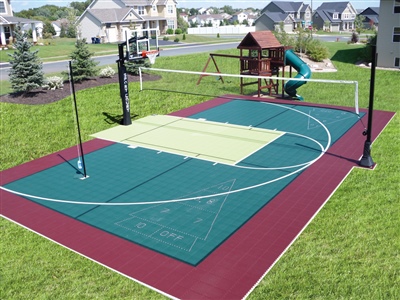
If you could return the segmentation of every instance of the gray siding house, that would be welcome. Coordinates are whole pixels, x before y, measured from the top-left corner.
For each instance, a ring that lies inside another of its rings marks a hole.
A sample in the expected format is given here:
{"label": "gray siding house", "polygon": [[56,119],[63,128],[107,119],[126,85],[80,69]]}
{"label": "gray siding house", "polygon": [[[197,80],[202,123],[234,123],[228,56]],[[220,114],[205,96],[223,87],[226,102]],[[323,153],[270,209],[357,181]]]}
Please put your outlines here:
{"label": "gray siding house", "polygon": [[293,30],[300,27],[305,28],[309,28],[312,24],[312,16],[311,7],[307,4],[301,2],[287,1],[271,1],[265,8],[261,10],[259,19],[258,17],[255,22],[256,31],[263,30],[279,30],[280,24],[284,24],[284,30],[287,32],[293,32]]}
{"label": "gray siding house", "polygon": [[378,29],[379,23],[379,7],[368,7],[359,14],[360,15],[364,17],[364,28],[370,29],[373,28]]}
{"label": "gray siding house", "polygon": [[396,68],[400,68],[400,0],[380,0],[380,8],[379,12],[380,16],[379,30],[377,38],[377,47],[378,57],[377,66],[381,67]]}
{"label": "gray siding house", "polygon": [[353,31],[355,28],[354,23],[357,13],[357,12],[354,8],[350,2],[325,2],[318,7],[314,13],[313,18],[313,22],[314,26],[318,29],[323,30],[334,32],[345,31]]}

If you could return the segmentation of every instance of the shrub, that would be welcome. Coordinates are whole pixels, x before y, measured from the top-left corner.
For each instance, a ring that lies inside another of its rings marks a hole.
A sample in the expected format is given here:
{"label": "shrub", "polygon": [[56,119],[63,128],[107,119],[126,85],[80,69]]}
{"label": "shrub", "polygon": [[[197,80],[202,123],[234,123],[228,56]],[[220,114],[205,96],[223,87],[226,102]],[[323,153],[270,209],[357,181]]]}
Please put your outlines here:
{"label": "shrub", "polygon": [[275,36],[278,40],[283,46],[289,46],[294,48],[296,44],[295,38],[294,38],[287,33],[285,32],[283,23],[281,23],[280,26],[279,30],[277,30],[273,32]]}
{"label": "shrub", "polygon": [[168,29],[167,29],[166,33],[169,34],[173,34],[174,30],[170,28]]}
{"label": "shrub", "polygon": [[112,78],[115,74],[116,73],[110,66],[106,66],[108,67],[101,69],[99,76],[103,78]]}
{"label": "shrub", "polygon": [[184,33],[182,37],[182,40],[186,40],[186,34]]}
{"label": "shrub", "polygon": [[353,32],[351,38],[351,43],[358,43],[359,39],[359,35],[355,32]]}
{"label": "shrub", "polygon": [[174,41],[175,42],[179,42],[180,41],[179,38],[175,38]]}
{"label": "shrub", "polygon": [[51,77],[46,77],[42,86],[43,89],[50,90],[62,89],[64,85],[63,82],[63,77],[53,76]]}
{"label": "shrub", "polygon": [[318,62],[329,57],[329,51],[327,47],[322,44],[320,40],[313,39],[313,40],[308,43],[307,45],[307,49],[308,55],[310,58],[311,59]]}
{"label": "shrub", "polygon": [[166,36],[164,36],[163,39],[164,41],[168,41],[170,39]]}
{"label": "shrub", "polygon": [[175,30],[175,34],[182,34],[182,29],[178,28]]}

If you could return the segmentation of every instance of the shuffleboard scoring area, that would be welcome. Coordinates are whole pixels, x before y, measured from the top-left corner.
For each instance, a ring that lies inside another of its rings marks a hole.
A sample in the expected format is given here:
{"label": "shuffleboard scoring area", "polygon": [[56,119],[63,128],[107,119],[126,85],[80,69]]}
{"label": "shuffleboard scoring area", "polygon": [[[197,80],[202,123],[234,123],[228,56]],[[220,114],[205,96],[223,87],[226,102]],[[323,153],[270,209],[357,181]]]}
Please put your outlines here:
{"label": "shuffleboard scoring area", "polygon": [[236,164],[278,138],[284,134],[284,132],[273,130],[208,121],[204,119],[194,119],[165,115],[152,115],[137,120],[128,126],[119,126],[99,132],[93,135],[94,137],[106,140],[127,144],[133,147],[141,147],[164,152],[210,161],[232,165]]}

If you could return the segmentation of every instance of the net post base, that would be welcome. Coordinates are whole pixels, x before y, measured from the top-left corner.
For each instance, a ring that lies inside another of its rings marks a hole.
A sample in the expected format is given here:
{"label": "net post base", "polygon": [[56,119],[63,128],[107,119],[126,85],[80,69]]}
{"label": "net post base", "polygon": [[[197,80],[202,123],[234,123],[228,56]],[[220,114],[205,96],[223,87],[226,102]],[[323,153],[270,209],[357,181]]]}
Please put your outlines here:
{"label": "net post base", "polygon": [[367,141],[366,141],[364,145],[364,150],[363,155],[361,159],[359,164],[363,167],[372,168],[375,164],[370,154],[371,150],[371,143]]}

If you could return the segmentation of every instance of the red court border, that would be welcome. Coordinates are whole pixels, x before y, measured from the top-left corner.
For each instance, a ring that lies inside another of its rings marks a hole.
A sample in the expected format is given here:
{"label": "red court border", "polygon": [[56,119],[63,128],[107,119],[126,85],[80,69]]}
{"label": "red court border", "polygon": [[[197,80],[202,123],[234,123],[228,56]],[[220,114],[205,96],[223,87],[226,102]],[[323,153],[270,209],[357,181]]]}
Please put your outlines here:
{"label": "red court border", "polygon": [[[20,197],[0,190],[0,215],[25,227],[47,238],[172,298],[195,299],[240,299],[247,296],[323,206],[361,157],[365,138],[362,134],[363,128],[360,124],[356,124],[340,139],[335,143],[323,157],[307,169],[296,179],[202,262],[194,267],[110,234]],[[0,172],[0,185],[5,184],[64,162],[63,158],[68,160],[76,157],[76,147],[71,148],[40,158],[4,171]],[[174,113],[172,115],[185,117],[239,98],[258,101],[309,106],[332,107],[307,103],[255,98],[243,96],[239,97],[234,95],[214,99]],[[393,118],[394,113],[374,110],[373,131],[373,141]],[[103,140],[95,139],[84,144],[84,152],[88,153],[112,144]],[[367,123],[367,114],[362,120]]]}

